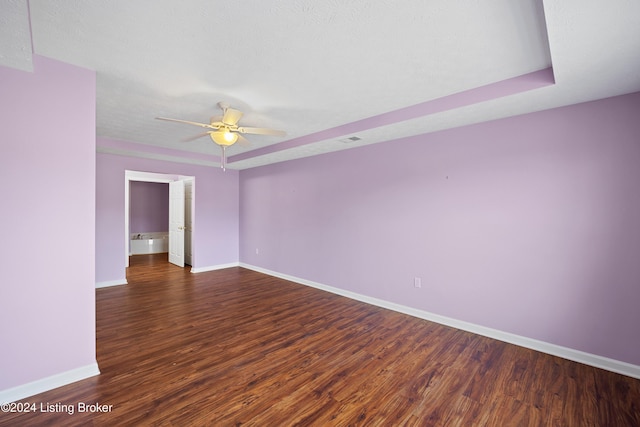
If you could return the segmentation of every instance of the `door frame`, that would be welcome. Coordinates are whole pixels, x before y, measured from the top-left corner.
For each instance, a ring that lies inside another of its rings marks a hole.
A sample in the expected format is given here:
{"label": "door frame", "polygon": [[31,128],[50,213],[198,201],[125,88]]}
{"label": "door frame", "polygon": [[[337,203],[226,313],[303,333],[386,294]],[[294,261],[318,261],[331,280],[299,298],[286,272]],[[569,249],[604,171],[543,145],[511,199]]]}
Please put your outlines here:
{"label": "door frame", "polygon": [[191,211],[192,237],[190,241],[191,245],[191,252],[194,259],[195,257],[193,245],[193,235],[195,235],[195,222],[194,218],[195,212],[195,176],[189,176],[170,174],[125,170],[125,207],[124,211],[125,221],[124,232],[125,242],[124,246],[125,268],[129,267],[130,239],[130,181],[136,181],[162,183],[168,183],[173,181],[186,180],[192,181],[193,185],[191,204],[192,202]]}

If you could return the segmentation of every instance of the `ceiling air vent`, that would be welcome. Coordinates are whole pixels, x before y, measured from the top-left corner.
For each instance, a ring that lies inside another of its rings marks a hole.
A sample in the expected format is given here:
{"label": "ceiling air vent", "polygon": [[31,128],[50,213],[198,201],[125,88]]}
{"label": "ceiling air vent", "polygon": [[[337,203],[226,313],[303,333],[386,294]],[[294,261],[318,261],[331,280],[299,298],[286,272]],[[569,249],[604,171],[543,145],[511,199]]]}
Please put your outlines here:
{"label": "ceiling air vent", "polygon": [[346,143],[350,143],[358,141],[362,139],[362,138],[355,136],[353,136],[348,138],[342,139],[340,139],[341,142]]}

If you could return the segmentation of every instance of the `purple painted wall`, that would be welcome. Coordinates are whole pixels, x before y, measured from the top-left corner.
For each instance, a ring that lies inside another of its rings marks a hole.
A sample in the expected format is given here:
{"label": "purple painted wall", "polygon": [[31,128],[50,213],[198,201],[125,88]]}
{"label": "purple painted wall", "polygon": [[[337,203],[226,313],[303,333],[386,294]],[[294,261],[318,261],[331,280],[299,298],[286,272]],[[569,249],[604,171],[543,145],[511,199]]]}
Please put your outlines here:
{"label": "purple painted wall", "polygon": [[130,220],[129,225],[131,233],[168,232],[169,212],[169,185],[166,183],[161,183],[132,181],[130,184]]}
{"label": "purple painted wall", "polygon": [[0,217],[3,227],[0,257],[0,391],[22,385],[71,370],[95,364],[95,287],[94,283],[95,225],[95,73],[90,71],[34,55],[34,73],[0,67],[0,176],[5,185]]}
{"label": "purple painted wall", "polygon": [[[193,240],[194,250],[193,268],[204,268],[238,262],[239,250],[238,232],[239,224],[238,183],[238,172],[230,169],[225,172],[216,167],[202,166],[101,153],[97,153],[96,230],[96,282],[118,281],[125,278],[125,225],[124,217],[125,201],[125,170],[149,172],[176,175],[195,176],[195,211]],[[119,142],[98,138],[97,145],[112,145]]]}
{"label": "purple painted wall", "polygon": [[[640,93],[628,95],[359,148],[242,171],[240,175],[240,260],[245,263],[365,295],[538,340],[640,365],[640,261],[640,119]],[[414,289],[414,277],[422,277],[422,289]]]}

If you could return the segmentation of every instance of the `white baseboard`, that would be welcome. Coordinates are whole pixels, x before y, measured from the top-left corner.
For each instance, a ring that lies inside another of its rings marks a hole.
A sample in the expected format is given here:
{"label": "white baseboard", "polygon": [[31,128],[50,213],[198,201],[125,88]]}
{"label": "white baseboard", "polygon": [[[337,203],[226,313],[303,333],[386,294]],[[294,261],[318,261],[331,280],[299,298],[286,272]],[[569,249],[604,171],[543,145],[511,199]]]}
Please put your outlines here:
{"label": "white baseboard", "polygon": [[128,283],[126,279],[119,279],[121,280],[117,280],[107,281],[97,282],[95,287],[97,288],[101,288],[128,284]]}
{"label": "white baseboard", "polygon": [[640,380],[640,366],[604,357],[533,339],[506,332],[443,316],[360,294],[269,270],[240,262],[241,267],[283,279],[319,289],[377,306],[469,332],[545,353],[635,378]]}
{"label": "white baseboard", "polygon": [[0,391],[0,403],[8,403],[13,402],[50,390],[78,381],[100,374],[99,368],[97,362],[92,363],[92,364],[54,375],[19,386]]}
{"label": "white baseboard", "polygon": [[237,267],[241,264],[237,262],[233,262],[235,263],[222,264],[213,266],[194,268],[193,266],[191,269],[191,273],[198,273],[217,270],[233,267]]}

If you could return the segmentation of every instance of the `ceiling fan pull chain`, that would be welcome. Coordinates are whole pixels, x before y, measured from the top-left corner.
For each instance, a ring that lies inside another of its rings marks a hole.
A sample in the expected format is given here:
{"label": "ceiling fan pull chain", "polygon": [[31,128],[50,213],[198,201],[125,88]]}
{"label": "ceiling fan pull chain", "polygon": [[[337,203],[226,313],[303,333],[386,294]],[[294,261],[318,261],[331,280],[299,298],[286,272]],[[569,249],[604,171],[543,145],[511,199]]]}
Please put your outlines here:
{"label": "ceiling fan pull chain", "polygon": [[226,146],[222,145],[221,146],[222,151],[221,164],[221,168],[224,170],[222,171],[226,171]]}

